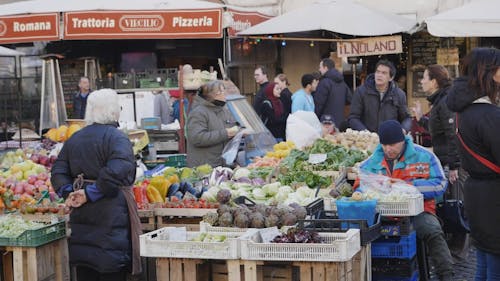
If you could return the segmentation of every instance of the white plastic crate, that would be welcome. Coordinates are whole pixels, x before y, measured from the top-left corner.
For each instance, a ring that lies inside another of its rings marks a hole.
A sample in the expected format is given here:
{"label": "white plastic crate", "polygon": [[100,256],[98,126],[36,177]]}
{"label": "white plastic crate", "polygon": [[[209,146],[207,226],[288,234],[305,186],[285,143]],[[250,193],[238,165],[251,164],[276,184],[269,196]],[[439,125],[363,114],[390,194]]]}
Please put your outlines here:
{"label": "white plastic crate", "polygon": [[408,200],[400,202],[390,202],[378,201],[376,209],[382,216],[416,216],[424,211],[424,205],[423,194],[417,194],[413,195],[409,195]]}
{"label": "white plastic crate", "polygon": [[[240,250],[238,237],[246,233],[239,233],[219,232],[227,237],[224,242],[207,242],[185,241],[171,241],[168,231],[170,227],[166,227],[155,231],[144,234],[140,236],[140,252],[141,256],[148,257],[179,258],[215,259],[238,259],[240,256]],[[202,232],[195,232],[187,231],[187,238],[189,240],[198,236]]]}
{"label": "white plastic crate", "polygon": [[243,233],[247,232],[250,228],[227,227],[215,226],[213,226],[208,223],[202,221],[201,223],[200,221],[200,231],[203,232],[215,232],[219,233],[220,232],[239,233]]}
{"label": "white plastic crate", "polygon": [[360,242],[360,233],[359,229],[350,229],[344,233],[319,233],[326,243],[260,243],[255,241],[259,234],[254,234],[251,239],[241,239],[241,259],[246,260],[284,261],[323,261],[342,262],[350,260],[361,249]]}

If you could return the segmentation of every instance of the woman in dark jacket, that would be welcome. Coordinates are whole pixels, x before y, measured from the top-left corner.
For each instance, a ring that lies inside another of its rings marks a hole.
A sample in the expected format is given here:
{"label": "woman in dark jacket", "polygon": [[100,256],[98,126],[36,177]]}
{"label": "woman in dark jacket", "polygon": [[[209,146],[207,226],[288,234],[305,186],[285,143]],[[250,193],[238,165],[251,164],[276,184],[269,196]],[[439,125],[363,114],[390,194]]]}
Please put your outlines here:
{"label": "woman in dark jacket", "polygon": [[291,111],[292,101],[292,94],[288,87],[290,86],[290,84],[286,75],[282,73],[280,74],[279,74],[274,78],[274,82],[281,88],[280,99],[284,107],[285,112],[288,112],[289,115]]}
{"label": "woman in dark jacket", "polygon": [[286,121],[290,111],[286,111],[284,105],[280,99],[281,89],[277,83],[270,82],[264,90],[265,98],[262,103],[262,118],[264,123],[269,130],[278,142],[286,139]]}
{"label": "woman in dark jacket", "polygon": [[431,105],[429,117],[423,115],[420,103],[417,102],[413,110],[418,124],[425,128],[430,132],[432,143],[433,151],[439,159],[443,167],[449,167],[449,172],[448,178],[451,183],[455,183],[458,178],[458,169],[460,165],[457,144],[454,136],[455,132],[455,128],[454,113],[449,110],[445,102],[448,90],[451,85],[451,80],[448,72],[446,68],[440,65],[430,65],[425,69],[422,80],[420,81],[423,91],[430,95],[427,98]]}
{"label": "woman in dark jacket", "polygon": [[470,224],[472,240],[477,249],[477,264],[475,280],[500,280],[500,171],[495,171],[493,167],[489,167],[478,159],[486,159],[500,170],[500,109],[499,105],[500,73],[500,50],[493,48],[474,48],[464,59],[461,71],[461,77],[455,80],[448,94],[447,105],[452,111],[457,112],[457,118],[458,136],[464,141],[459,144],[462,167],[469,173],[469,177],[465,183],[465,208]]}
{"label": "woman in dark jacket", "polygon": [[126,280],[126,273],[133,263],[135,274],[140,272],[140,258],[135,244],[138,240],[137,223],[138,219],[131,189],[135,179],[136,166],[131,143],[125,134],[118,130],[116,126],[120,111],[117,92],[110,89],[102,89],[89,95],[85,117],[88,125],[76,133],[66,141],[51,171],[51,181],[54,188],[66,201],[66,205],[72,208],[70,217],[71,235],[69,242],[69,252],[70,264],[76,267],[78,280]]}

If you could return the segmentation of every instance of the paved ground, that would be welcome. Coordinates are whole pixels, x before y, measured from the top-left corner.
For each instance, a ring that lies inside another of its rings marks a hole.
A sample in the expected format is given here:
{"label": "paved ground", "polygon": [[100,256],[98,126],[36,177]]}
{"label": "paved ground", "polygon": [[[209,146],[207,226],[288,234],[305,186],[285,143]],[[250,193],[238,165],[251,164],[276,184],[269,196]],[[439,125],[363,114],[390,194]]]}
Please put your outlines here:
{"label": "paved ground", "polygon": [[[475,272],[476,262],[476,253],[475,248],[471,247],[468,252],[464,259],[456,259],[454,267],[455,275],[454,281],[473,281]],[[430,281],[440,281],[431,270],[431,277]]]}

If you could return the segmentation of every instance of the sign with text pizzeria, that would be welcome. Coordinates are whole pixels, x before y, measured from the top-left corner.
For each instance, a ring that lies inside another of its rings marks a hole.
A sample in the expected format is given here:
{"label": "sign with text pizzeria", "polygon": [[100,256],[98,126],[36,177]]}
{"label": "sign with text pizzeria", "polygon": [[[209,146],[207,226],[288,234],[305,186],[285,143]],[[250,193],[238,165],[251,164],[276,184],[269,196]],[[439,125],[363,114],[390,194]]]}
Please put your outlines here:
{"label": "sign with text pizzeria", "polygon": [[49,14],[26,15],[6,16],[0,17],[0,44],[13,43],[59,40],[59,13],[51,13]]}
{"label": "sign with text pizzeria", "polygon": [[64,38],[69,40],[72,39],[135,39],[142,38],[155,39],[170,38],[174,39],[179,38],[218,38],[222,37],[221,17],[223,12],[219,9],[209,9],[205,10],[146,11],[104,11],[82,12],[70,12],[64,13],[65,28],[64,33]]}

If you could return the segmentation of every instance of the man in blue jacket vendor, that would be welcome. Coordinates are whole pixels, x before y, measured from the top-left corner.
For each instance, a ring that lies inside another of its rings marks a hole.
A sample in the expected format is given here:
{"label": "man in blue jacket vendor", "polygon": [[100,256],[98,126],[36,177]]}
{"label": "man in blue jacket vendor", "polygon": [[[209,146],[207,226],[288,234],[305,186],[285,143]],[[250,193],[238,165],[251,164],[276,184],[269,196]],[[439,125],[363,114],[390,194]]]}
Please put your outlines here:
{"label": "man in blue jacket vendor", "polygon": [[413,143],[412,139],[408,136],[404,135],[402,126],[398,121],[392,120],[382,122],[378,130],[380,142],[372,155],[361,164],[360,169],[363,171],[376,174],[382,174],[397,179],[403,180],[407,183],[416,187],[424,195],[424,212],[418,215],[414,219],[414,225],[416,232],[418,238],[424,240],[429,251],[429,255],[441,281],[449,281],[453,280],[452,258],[443,233],[440,223],[435,214],[435,197],[442,195],[445,191],[447,187],[447,180],[439,160],[436,155],[419,145]]}

